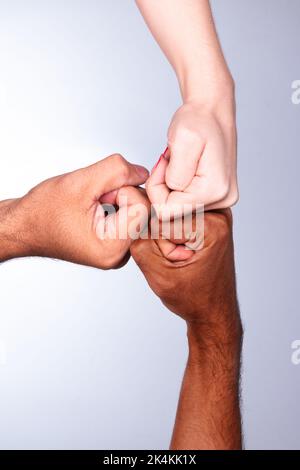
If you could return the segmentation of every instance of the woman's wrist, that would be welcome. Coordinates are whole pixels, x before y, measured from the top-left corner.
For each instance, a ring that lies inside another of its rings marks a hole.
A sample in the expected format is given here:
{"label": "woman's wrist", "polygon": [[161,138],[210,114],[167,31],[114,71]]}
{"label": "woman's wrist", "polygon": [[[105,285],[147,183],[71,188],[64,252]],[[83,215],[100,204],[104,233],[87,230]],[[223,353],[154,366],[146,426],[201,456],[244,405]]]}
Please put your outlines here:
{"label": "woman's wrist", "polygon": [[201,69],[193,72],[189,71],[187,74],[183,73],[179,79],[179,83],[184,104],[185,103],[197,103],[206,107],[216,108],[220,107],[234,110],[235,90],[234,81],[228,69],[221,68],[221,70],[217,69],[210,73],[207,71],[202,73]]}

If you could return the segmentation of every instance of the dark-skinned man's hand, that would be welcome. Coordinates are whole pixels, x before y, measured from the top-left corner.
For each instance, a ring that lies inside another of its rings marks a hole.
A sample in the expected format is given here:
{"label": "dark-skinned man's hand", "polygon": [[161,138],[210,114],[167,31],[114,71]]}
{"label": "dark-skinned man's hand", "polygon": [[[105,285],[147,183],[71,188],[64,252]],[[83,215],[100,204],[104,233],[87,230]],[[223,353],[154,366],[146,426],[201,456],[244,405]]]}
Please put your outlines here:
{"label": "dark-skinned man's hand", "polygon": [[236,294],[232,229],[232,217],[230,209],[205,213],[204,220],[205,234],[202,249],[191,252],[185,261],[180,254],[178,262],[174,256],[169,257],[165,249],[165,240],[148,239],[135,241],[131,247],[131,254],[142,271],[151,288],[159,297],[167,308],[187,321],[187,331],[189,347],[189,356],[181,392],[171,446],[172,449],[241,449],[241,426],[239,404],[239,377],[242,331]]}

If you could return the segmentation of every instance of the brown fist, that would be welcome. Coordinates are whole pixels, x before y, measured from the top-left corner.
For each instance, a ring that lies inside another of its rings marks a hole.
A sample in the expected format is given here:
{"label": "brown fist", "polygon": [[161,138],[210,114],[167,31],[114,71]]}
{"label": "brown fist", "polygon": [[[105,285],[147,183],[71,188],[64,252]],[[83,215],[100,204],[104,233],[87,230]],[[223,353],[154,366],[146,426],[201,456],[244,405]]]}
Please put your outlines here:
{"label": "brown fist", "polygon": [[230,209],[209,212],[205,213],[204,220],[205,234],[203,248],[192,253],[189,258],[183,261],[172,261],[164,256],[164,240],[136,240],[131,247],[131,254],[142,271],[149,285],[154,292],[170,310],[180,316],[188,322],[214,322],[217,315],[224,311],[224,305],[231,307],[225,311],[236,310],[236,298],[233,241],[232,236],[232,217]]}

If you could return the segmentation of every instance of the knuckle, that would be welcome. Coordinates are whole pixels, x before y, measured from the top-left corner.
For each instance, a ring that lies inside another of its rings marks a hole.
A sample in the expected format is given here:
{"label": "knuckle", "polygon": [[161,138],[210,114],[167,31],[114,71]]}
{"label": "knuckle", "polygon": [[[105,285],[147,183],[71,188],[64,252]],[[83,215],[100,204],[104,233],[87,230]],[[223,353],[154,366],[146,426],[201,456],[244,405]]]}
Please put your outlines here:
{"label": "knuckle", "polygon": [[60,194],[72,194],[76,192],[77,188],[76,179],[72,176],[72,172],[68,174],[61,175],[57,177],[56,177],[51,180],[48,180],[46,184],[50,187],[51,185],[51,191],[52,191],[54,195],[55,193]]}
{"label": "knuckle", "polygon": [[215,233],[217,241],[223,245],[224,246],[226,246],[226,240],[228,240],[230,236],[231,232],[232,223],[231,212],[230,210],[225,210],[218,214]]}
{"label": "knuckle", "polygon": [[136,240],[131,244],[130,251],[132,256],[138,266],[142,269],[143,267],[143,255],[142,251],[141,242],[140,240]]}
{"label": "knuckle", "polygon": [[158,296],[162,299],[167,302],[171,302],[174,297],[174,292],[176,292],[182,290],[182,286],[180,282],[177,281],[179,280],[173,279],[170,281],[166,281],[165,279],[161,279],[161,282],[157,283],[156,286],[156,292]]}
{"label": "knuckle", "polygon": [[125,158],[120,155],[117,154],[114,158],[115,161],[116,171],[122,181],[126,181],[126,180],[129,176],[130,172],[130,168],[128,163],[125,159]]}
{"label": "knuckle", "polygon": [[121,260],[123,258],[122,257],[119,253],[115,252],[117,251],[111,252],[111,250],[107,250],[106,253],[101,261],[101,268],[107,270],[115,268]]}
{"label": "knuckle", "polygon": [[109,157],[107,157],[107,161],[108,161],[112,169],[115,173],[117,175],[121,178],[125,179],[124,178],[128,177],[130,169],[129,165],[125,158],[120,154],[116,153],[118,154],[114,154]]}
{"label": "knuckle", "polygon": [[229,227],[228,222],[225,218],[221,221],[223,222],[219,224],[218,229],[216,233],[216,237],[219,244],[219,245],[223,246],[223,248],[227,247],[227,243],[229,239],[230,233],[230,225]]}
{"label": "knuckle", "polygon": [[219,181],[215,188],[214,195],[216,201],[220,201],[225,199],[228,195],[230,189],[229,184],[229,182],[224,179],[223,179]]}
{"label": "knuckle", "polygon": [[82,186],[86,181],[86,173],[87,175],[86,169],[79,169],[58,176],[52,179],[56,182],[57,185],[62,187],[63,188],[70,188],[68,189],[76,188],[76,189]]}
{"label": "knuckle", "polygon": [[127,163],[125,159],[122,155],[117,153],[117,154],[112,155],[110,158],[112,162],[113,162],[116,167],[121,167],[126,166]]}
{"label": "knuckle", "polygon": [[223,188],[223,194],[221,194],[221,192],[217,195],[218,197],[223,196],[217,200],[222,202],[221,207],[225,209],[231,207],[237,203],[239,199],[239,193],[237,187],[233,188],[228,188],[227,190]]}
{"label": "knuckle", "polygon": [[238,188],[235,188],[231,190],[228,196],[228,200],[227,207],[230,207],[236,204],[239,200],[239,193]]}
{"label": "knuckle", "polygon": [[172,172],[170,172],[166,174],[166,183],[170,190],[182,191],[184,190],[186,186],[185,183],[182,178],[181,175],[175,174]]}
{"label": "knuckle", "polygon": [[169,144],[174,147],[173,148],[180,144],[180,148],[184,145],[188,145],[192,143],[197,142],[200,140],[202,140],[202,136],[198,133],[196,132],[192,129],[186,126],[178,126],[175,128],[171,128],[168,133],[168,138]]}
{"label": "knuckle", "polygon": [[156,293],[158,296],[159,297],[165,299],[169,298],[170,294],[170,289],[166,286],[159,283],[160,284],[156,284]]}
{"label": "knuckle", "polygon": [[230,240],[232,232],[232,215],[230,209],[219,209],[215,212],[207,213],[205,215],[205,222],[206,232],[211,240],[213,240],[215,245],[218,250],[221,248],[226,251],[228,245],[228,241]]}

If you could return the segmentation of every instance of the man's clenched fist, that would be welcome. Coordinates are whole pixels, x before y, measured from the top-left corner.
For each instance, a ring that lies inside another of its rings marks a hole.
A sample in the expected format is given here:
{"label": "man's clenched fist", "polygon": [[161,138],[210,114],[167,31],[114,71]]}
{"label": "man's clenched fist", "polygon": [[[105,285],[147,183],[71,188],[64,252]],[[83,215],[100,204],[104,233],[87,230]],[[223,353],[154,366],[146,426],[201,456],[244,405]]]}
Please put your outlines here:
{"label": "man's clenched fist", "polygon": [[[120,219],[126,218],[127,226],[148,224],[147,213],[131,210],[133,205],[144,203],[147,208],[148,200],[136,186],[145,183],[149,172],[143,167],[129,163],[122,156],[115,154],[85,168],[46,180],[31,190],[22,198],[5,201],[0,204],[0,232],[1,238],[0,261],[16,257],[29,256],[39,256],[55,258],[104,269],[115,268],[125,263],[129,256],[129,250],[132,240],[127,231],[122,238],[118,236]],[[104,201],[118,207],[118,211],[106,217],[102,205]]]}

